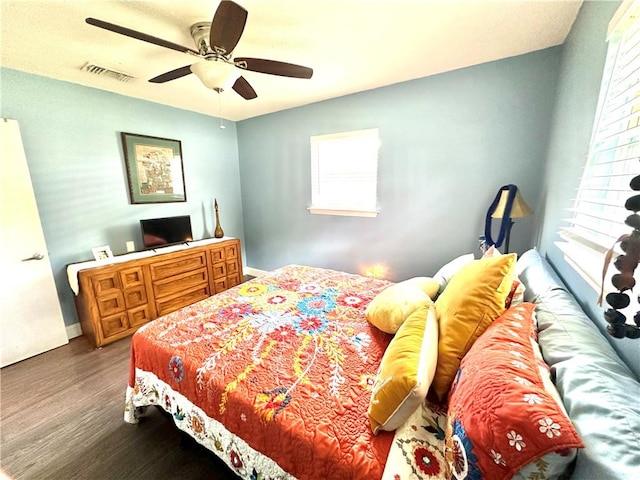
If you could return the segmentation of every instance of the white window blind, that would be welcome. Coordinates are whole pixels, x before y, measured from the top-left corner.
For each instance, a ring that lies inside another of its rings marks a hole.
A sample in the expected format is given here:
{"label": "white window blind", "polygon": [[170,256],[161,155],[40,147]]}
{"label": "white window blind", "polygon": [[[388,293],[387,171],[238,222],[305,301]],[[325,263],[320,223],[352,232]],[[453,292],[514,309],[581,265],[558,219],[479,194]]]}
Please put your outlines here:
{"label": "white window blind", "polygon": [[311,213],[362,216],[376,216],[379,137],[378,128],[357,131],[311,137],[311,158],[312,186]]}
{"label": "white window blind", "polygon": [[585,271],[584,261],[591,250],[593,259],[599,259],[599,264],[591,268],[591,280],[598,283],[597,272],[601,273],[603,256],[621,234],[630,233],[630,227],[623,222],[631,212],[624,208],[625,201],[632,195],[629,183],[640,171],[640,22],[638,17],[640,2],[636,1],[626,12],[609,38],[609,44],[588,157],[572,211],[573,215],[568,221],[569,225],[561,230],[560,234],[569,245],[559,245]]}

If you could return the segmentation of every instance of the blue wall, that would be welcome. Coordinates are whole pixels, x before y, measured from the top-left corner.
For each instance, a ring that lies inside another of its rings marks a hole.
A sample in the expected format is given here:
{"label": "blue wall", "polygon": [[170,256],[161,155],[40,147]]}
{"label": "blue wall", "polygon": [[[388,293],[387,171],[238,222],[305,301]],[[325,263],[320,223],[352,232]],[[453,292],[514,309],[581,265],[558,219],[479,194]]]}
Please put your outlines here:
{"label": "blue wall", "polygon": [[[502,184],[518,184],[526,200],[533,206],[538,203],[561,50],[557,47],[529,54],[335,99],[239,122],[237,127],[242,187],[247,263],[253,267],[267,270],[289,263],[301,263],[361,273],[370,265],[381,263],[388,268],[387,278],[398,281],[412,276],[433,274],[444,262],[467,252],[478,252],[478,235],[483,232],[485,212]],[[306,209],[311,205],[309,136],[378,127],[382,144],[379,159],[378,201],[381,212],[377,218],[367,218],[312,215]],[[535,216],[516,222],[511,239],[511,250],[521,252],[534,245]]]}
{"label": "blue wall", "polygon": [[[219,130],[217,119],[107,92],[2,68],[0,92],[2,100],[1,115],[19,122],[38,206],[66,325],[78,323],[73,296],[66,277],[66,264],[92,258],[91,247],[109,245],[115,255],[126,252],[126,240],[134,240],[137,248],[142,248],[139,220],[145,218],[190,214],[195,239],[211,236],[215,225],[212,203],[215,196],[220,206],[220,221],[226,235],[243,238],[242,211],[235,123],[228,121],[226,130]],[[120,135],[122,131],[181,140],[188,202],[139,205],[130,205]]]}
{"label": "blue wall", "polygon": [[[607,47],[605,39],[609,22],[620,2],[585,2],[563,47],[557,96],[551,121],[552,127],[548,150],[547,166],[544,177],[542,202],[538,208],[545,212],[544,221],[539,232],[541,253],[545,255],[585,310],[604,332],[606,324],[603,318],[604,308],[597,307],[597,292],[584,281],[566,261],[562,252],[553,242],[561,240],[557,233],[560,228],[567,225],[563,220],[567,215],[567,208],[572,207],[575,191],[578,187],[588,153]],[[640,380],[640,347],[637,340],[615,339],[604,334]]]}

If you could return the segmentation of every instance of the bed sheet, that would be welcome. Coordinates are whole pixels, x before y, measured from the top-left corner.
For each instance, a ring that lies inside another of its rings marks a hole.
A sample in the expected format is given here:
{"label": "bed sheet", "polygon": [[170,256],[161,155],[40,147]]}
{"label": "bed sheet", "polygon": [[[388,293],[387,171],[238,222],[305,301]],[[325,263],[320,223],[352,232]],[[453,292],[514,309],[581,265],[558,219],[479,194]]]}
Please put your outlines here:
{"label": "bed sheet", "polygon": [[389,432],[373,436],[366,413],[377,368],[391,337],[372,326],[365,319],[364,312],[369,302],[391,283],[357,275],[305,266],[290,265],[156,320],[142,327],[132,338],[130,373],[126,397],[125,420],[135,424],[138,408],[156,404],[171,414],[177,425],[219,456],[242,478],[290,478],[381,479],[394,434]]}

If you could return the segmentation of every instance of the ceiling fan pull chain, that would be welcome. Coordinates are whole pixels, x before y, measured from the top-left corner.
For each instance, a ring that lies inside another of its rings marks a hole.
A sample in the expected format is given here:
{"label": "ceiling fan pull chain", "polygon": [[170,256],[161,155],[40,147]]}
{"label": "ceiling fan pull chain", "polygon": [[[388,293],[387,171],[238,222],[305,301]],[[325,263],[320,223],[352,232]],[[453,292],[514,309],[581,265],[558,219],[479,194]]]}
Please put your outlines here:
{"label": "ceiling fan pull chain", "polygon": [[221,97],[221,90],[220,90],[216,92],[218,93],[219,108],[220,127],[220,129],[224,129],[226,128],[223,122],[222,112]]}

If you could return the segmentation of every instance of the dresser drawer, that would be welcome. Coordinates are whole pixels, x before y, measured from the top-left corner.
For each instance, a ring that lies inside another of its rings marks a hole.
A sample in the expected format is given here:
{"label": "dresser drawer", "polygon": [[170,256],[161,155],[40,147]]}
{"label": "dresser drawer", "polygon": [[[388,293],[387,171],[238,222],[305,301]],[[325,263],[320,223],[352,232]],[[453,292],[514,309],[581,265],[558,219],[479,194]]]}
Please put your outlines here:
{"label": "dresser drawer", "polygon": [[214,264],[218,263],[223,262],[226,260],[225,249],[223,248],[215,248],[210,251],[211,263]]}
{"label": "dresser drawer", "polygon": [[239,273],[237,273],[228,276],[228,288],[231,288],[238,285],[242,282],[241,277]]}
{"label": "dresser drawer", "polygon": [[120,277],[117,271],[93,275],[90,277],[95,296],[99,297],[105,295],[109,295],[112,291],[121,289],[121,284]]}
{"label": "dresser drawer", "polygon": [[225,260],[234,260],[238,258],[238,245],[236,244],[231,244],[233,245],[229,245],[225,246]]}
{"label": "dresser drawer", "polygon": [[228,280],[226,276],[223,277],[218,279],[214,279],[214,283],[215,293],[220,293],[230,288]]}
{"label": "dresser drawer", "polygon": [[212,270],[214,279],[218,279],[223,278],[227,276],[227,265],[225,262],[222,262],[215,264],[212,266]]}
{"label": "dresser drawer", "polygon": [[239,275],[240,268],[237,261],[235,260],[231,260],[233,261],[227,261],[226,264],[226,269],[227,275],[231,276],[234,275]]}
{"label": "dresser drawer", "polygon": [[209,286],[208,285],[199,286],[187,291],[180,292],[179,296],[163,298],[156,301],[156,305],[158,313],[160,316],[174,311],[178,309],[204,299],[210,296]]}
{"label": "dresser drawer", "polygon": [[200,252],[196,254],[192,253],[186,254],[180,257],[161,262],[155,262],[150,265],[150,271],[152,281],[160,280],[171,277],[175,277],[179,274],[184,272],[206,267],[206,252]]}
{"label": "dresser drawer", "polygon": [[119,272],[122,288],[126,289],[133,287],[144,287],[144,278],[143,271],[142,267],[132,267],[124,269]]}
{"label": "dresser drawer", "polygon": [[127,312],[122,312],[122,313],[106,317],[101,318],[100,323],[103,338],[107,338],[113,336],[125,331],[129,328]]}
{"label": "dresser drawer", "polygon": [[144,284],[137,287],[131,287],[124,290],[124,297],[126,308],[129,309],[142,305],[147,304],[147,295],[146,290]]}
{"label": "dresser drawer", "polygon": [[140,326],[154,319],[149,306],[145,304],[137,308],[129,310],[127,313],[130,327],[135,327]]}
{"label": "dresser drawer", "polygon": [[154,295],[156,298],[170,296],[178,295],[185,291],[202,284],[208,285],[208,279],[206,266],[196,270],[184,273],[153,282]]}
{"label": "dresser drawer", "polygon": [[126,308],[123,293],[119,290],[111,290],[102,294],[96,298],[96,301],[101,318],[102,317],[110,316],[119,312],[123,312]]}

